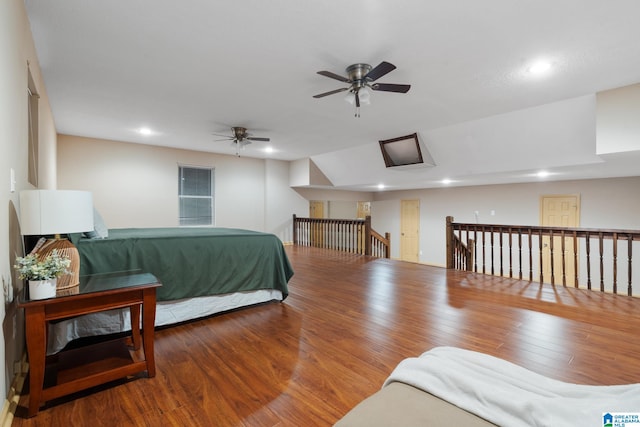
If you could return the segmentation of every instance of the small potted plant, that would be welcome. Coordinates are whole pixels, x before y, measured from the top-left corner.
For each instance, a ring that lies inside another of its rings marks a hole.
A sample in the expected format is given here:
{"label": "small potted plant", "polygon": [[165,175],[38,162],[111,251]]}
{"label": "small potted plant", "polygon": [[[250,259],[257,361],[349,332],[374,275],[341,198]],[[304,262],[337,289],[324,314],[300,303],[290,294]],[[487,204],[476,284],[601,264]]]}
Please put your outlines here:
{"label": "small potted plant", "polygon": [[55,248],[50,254],[40,260],[37,253],[31,254],[24,257],[18,257],[14,266],[18,273],[20,279],[26,279],[28,282],[30,299],[42,299],[54,297],[56,293],[57,278],[66,273],[68,273],[67,269],[70,265],[71,261],[68,257],[60,255]]}

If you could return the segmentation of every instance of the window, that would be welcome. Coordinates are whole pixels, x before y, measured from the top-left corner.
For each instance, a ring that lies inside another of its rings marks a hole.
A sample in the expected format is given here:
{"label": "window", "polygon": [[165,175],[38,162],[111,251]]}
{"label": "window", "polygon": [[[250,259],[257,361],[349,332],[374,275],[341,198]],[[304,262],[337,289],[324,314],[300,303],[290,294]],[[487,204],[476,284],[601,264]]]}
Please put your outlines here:
{"label": "window", "polygon": [[181,226],[211,225],[215,225],[214,210],[214,169],[210,168],[201,168],[195,167],[179,166],[179,222]]}

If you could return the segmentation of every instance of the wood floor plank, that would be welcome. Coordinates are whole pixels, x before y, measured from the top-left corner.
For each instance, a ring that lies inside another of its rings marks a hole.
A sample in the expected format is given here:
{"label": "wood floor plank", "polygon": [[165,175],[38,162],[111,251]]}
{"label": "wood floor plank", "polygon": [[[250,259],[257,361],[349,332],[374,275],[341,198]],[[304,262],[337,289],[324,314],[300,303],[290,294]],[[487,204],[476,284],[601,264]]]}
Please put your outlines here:
{"label": "wood floor plank", "polygon": [[118,382],[47,404],[34,419],[24,418],[27,395],[22,396],[13,425],[17,427],[48,426],[267,426],[330,426],[357,403],[377,390],[396,365],[404,358],[416,356],[436,346],[456,346],[500,357],[542,374],[567,382],[604,385],[640,382],[640,342],[637,338],[640,327],[640,299],[632,298],[445,269],[314,248],[293,246],[286,249],[295,272],[289,286],[291,295],[282,303],[264,304],[166,328],[156,330],[157,377]]}

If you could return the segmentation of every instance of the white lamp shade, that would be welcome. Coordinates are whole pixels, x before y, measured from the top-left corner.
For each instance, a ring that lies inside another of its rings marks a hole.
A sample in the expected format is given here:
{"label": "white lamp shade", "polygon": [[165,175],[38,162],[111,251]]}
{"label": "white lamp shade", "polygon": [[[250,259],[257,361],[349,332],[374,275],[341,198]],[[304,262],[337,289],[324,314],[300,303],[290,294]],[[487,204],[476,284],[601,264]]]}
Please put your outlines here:
{"label": "white lamp shade", "polygon": [[351,91],[349,91],[345,96],[345,101],[352,105],[355,103],[355,94]]}
{"label": "white lamp shade", "polygon": [[94,229],[93,206],[92,193],[85,191],[61,190],[28,190],[20,192],[20,226],[22,235],[39,235],[62,234],[89,231]]}
{"label": "white lamp shade", "polygon": [[363,105],[369,105],[370,101],[371,95],[369,91],[366,87],[362,87],[358,92],[360,103]]}

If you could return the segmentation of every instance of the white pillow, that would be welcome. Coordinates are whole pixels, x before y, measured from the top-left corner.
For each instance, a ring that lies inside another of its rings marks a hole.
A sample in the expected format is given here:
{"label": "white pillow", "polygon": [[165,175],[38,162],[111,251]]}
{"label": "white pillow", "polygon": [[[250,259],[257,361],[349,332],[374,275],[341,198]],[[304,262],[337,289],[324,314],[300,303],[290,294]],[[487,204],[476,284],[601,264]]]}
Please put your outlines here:
{"label": "white pillow", "polygon": [[86,237],[93,239],[103,239],[108,238],[108,229],[103,219],[99,213],[94,206],[94,230],[84,233]]}

